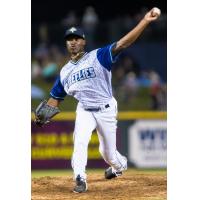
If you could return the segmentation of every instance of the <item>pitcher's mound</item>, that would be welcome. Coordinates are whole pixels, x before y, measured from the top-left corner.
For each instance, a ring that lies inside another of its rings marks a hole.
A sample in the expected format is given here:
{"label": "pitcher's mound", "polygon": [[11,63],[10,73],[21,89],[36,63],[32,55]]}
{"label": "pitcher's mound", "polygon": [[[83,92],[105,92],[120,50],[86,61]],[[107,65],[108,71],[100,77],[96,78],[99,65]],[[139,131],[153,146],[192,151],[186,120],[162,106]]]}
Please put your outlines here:
{"label": "pitcher's mound", "polygon": [[155,172],[151,173],[144,173],[132,171],[124,172],[122,176],[111,180],[105,180],[103,174],[96,173],[88,174],[88,191],[85,193],[76,194],[72,192],[74,186],[74,182],[71,177],[64,176],[60,177],[59,176],[55,177],[45,176],[47,177],[33,178],[32,181],[32,200],[76,200],[74,199],[83,200],[111,200],[109,199],[118,200],[166,200],[167,188],[166,173],[160,173],[156,174]]}

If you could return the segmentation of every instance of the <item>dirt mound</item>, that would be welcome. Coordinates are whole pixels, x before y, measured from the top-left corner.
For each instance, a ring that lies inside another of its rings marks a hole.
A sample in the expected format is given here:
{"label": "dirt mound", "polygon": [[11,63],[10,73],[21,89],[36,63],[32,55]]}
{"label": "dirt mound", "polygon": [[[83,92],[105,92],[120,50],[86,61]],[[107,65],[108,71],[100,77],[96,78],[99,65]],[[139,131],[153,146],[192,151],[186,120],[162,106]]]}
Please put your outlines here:
{"label": "dirt mound", "polygon": [[136,173],[126,171],[122,176],[115,179],[109,180],[104,179],[103,174],[88,174],[88,190],[86,193],[78,194],[73,193],[72,190],[74,186],[74,183],[71,177],[52,177],[48,176],[39,178],[32,178],[32,200],[71,200],[75,199],[82,200],[104,200],[108,200],[112,199],[123,200],[166,200],[167,187],[166,174],[146,173]]}

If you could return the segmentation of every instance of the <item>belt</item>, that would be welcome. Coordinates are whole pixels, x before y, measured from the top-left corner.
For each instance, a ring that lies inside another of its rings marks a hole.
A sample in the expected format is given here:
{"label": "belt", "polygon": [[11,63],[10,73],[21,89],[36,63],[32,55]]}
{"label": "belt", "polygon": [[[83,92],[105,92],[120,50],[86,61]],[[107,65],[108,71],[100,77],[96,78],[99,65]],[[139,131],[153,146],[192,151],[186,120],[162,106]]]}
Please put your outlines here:
{"label": "belt", "polygon": [[[87,111],[97,112],[103,109],[100,107],[96,107],[98,108],[85,108],[86,112]],[[105,104],[107,105],[103,106],[103,108],[109,108],[111,106],[109,104]]]}

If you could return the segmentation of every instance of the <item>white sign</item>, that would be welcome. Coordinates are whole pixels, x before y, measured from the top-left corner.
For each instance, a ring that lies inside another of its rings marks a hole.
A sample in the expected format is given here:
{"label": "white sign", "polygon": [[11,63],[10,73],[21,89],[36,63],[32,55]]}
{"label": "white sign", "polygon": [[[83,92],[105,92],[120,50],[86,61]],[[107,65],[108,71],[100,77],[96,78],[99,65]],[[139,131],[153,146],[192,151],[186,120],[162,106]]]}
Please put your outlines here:
{"label": "white sign", "polygon": [[136,165],[136,167],[147,168],[163,168],[167,166],[167,124],[166,120],[139,120],[131,126],[128,131],[128,139],[129,144],[128,149],[129,161]]}

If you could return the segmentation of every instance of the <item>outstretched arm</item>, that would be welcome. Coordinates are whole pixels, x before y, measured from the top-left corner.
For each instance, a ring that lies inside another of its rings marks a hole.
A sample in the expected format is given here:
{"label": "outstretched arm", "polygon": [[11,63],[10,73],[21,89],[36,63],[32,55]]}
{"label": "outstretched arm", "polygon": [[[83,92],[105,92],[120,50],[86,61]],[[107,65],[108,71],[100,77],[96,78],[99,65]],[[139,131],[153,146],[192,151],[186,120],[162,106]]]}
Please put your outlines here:
{"label": "outstretched arm", "polygon": [[154,12],[154,8],[147,12],[143,19],[139,22],[137,26],[134,28],[127,34],[118,41],[117,41],[116,45],[112,48],[112,54],[114,55],[121,51],[122,50],[128,47],[133,43],[134,43],[136,39],[140,36],[143,31],[148,25],[151,22],[156,20],[156,19],[161,15]]}

